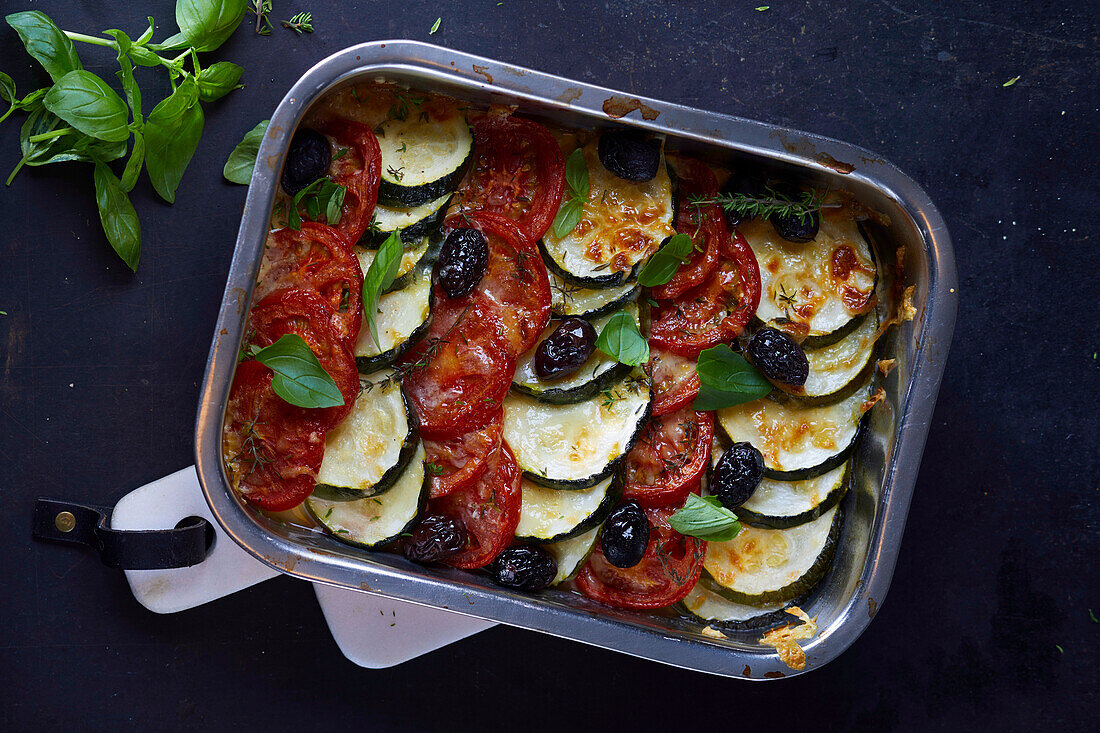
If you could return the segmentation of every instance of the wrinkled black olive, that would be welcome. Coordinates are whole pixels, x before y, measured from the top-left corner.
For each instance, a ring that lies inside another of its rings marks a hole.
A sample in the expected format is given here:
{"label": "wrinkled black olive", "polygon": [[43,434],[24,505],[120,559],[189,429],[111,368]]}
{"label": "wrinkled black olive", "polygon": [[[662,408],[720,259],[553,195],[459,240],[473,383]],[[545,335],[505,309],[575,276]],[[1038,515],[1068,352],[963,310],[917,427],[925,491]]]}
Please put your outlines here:
{"label": "wrinkled black olive", "polygon": [[409,559],[420,563],[438,562],[464,549],[467,544],[467,532],[462,522],[447,515],[436,514],[425,516],[413,530],[410,536],[404,539],[401,546],[403,554]]}
{"label": "wrinkled black olive", "polygon": [[[768,219],[779,236],[788,241],[796,243],[805,243],[813,240],[819,231],[820,223],[820,213],[815,211],[803,216],[796,215],[788,216],[773,215]],[[788,184],[780,184],[772,188],[778,193],[793,201],[800,201],[803,192],[798,187]]]}
{"label": "wrinkled black olive", "polygon": [[589,321],[578,318],[570,318],[563,321],[554,332],[540,343],[536,349],[534,360],[536,375],[542,380],[557,379],[574,373],[583,367],[593,352],[598,335]]}
{"label": "wrinkled black olive", "polygon": [[791,386],[803,386],[807,380],[809,366],[807,357],[801,346],[789,335],[774,328],[766,327],[758,330],[751,338],[748,345],[748,354],[753,365],[772,381]]}
{"label": "wrinkled black olive", "polygon": [[627,501],[615,508],[608,516],[601,531],[601,546],[604,556],[610,564],[620,568],[630,568],[639,563],[644,555],[648,546],[650,529],[648,520],[644,512],[635,501]]}
{"label": "wrinkled black olive", "polygon": [[762,453],[748,442],[740,442],[734,444],[724,452],[711,473],[709,489],[727,509],[735,509],[747,501],[762,481],[765,466]]}
{"label": "wrinkled black olive", "polygon": [[[763,176],[753,170],[740,170],[729,179],[721,190],[723,194],[739,194],[747,197],[760,198],[766,196],[766,182]],[[723,208],[724,213],[728,228],[731,230],[748,218],[735,211]]]}
{"label": "wrinkled black olive", "polygon": [[513,546],[502,551],[486,568],[496,583],[506,587],[532,591],[542,590],[550,585],[556,576],[558,568],[556,560],[544,549],[532,546]]}
{"label": "wrinkled black olive", "polygon": [[443,244],[438,258],[437,271],[438,280],[443,290],[449,298],[460,298],[470,293],[478,285],[486,270],[488,259],[488,246],[486,236],[480,231],[468,228],[461,228],[450,231]]}
{"label": "wrinkled black olive", "polygon": [[281,179],[282,188],[289,195],[294,195],[307,186],[327,174],[331,159],[331,151],[328,139],[316,131],[308,128],[302,128],[295,133],[290,144]]}
{"label": "wrinkled black olive", "polygon": [[640,182],[652,180],[657,174],[660,164],[661,154],[660,141],[647,139],[642,133],[629,130],[612,130],[602,134],[598,143],[598,154],[600,161],[607,170],[616,176],[627,181]]}

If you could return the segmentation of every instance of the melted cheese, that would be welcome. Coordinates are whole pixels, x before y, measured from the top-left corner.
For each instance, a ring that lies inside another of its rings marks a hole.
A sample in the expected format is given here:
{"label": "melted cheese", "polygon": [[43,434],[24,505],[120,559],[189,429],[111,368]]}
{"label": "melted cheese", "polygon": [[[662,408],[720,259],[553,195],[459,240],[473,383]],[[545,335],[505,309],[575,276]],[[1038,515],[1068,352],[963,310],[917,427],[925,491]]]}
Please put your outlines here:
{"label": "melted cheese", "polygon": [[[372,338],[366,317],[364,317],[354,352],[355,357],[372,357],[391,350],[406,341],[430,317],[431,295],[431,268],[424,268],[407,287],[381,295],[378,302],[376,323],[380,344],[376,344]],[[368,256],[373,260],[374,252],[360,249],[359,254],[361,263]]]}
{"label": "melted cheese", "polygon": [[741,508],[766,517],[794,517],[814,510],[834,491],[841,490],[846,479],[849,463],[845,463],[839,467],[820,476],[798,481],[781,481],[765,477],[749,499]]}
{"label": "melted cheese", "polygon": [[598,511],[607,496],[613,477],[609,477],[587,490],[561,490],[540,486],[525,478],[521,484],[522,501],[519,522],[515,533],[516,537],[548,540],[569,533],[590,518]]}

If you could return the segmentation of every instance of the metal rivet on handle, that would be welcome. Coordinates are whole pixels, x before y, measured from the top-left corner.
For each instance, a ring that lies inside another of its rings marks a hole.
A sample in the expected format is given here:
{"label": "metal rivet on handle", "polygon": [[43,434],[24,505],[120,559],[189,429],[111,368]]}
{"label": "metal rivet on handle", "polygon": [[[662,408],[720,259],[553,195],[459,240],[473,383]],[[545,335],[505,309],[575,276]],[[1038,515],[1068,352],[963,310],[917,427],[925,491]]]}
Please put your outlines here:
{"label": "metal rivet on handle", "polygon": [[70,512],[64,511],[56,515],[54,523],[57,529],[62,532],[71,532],[75,527],[76,523],[75,516]]}

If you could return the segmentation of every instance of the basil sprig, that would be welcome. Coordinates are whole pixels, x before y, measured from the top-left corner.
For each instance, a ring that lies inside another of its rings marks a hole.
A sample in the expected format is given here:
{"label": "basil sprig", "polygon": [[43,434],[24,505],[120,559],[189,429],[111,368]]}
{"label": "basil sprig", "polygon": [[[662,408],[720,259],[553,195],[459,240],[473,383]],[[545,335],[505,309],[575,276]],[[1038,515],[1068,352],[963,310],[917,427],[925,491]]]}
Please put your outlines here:
{"label": "basil sprig", "polygon": [[645,264],[638,273],[638,282],[644,287],[654,287],[668,283],[673,277],[681,265],[687,262],[690,258],[694,248],[690,237],[684,233],[678,233],[669,238],[660,248]]}
{"label": "basil sprig", "polygon": [[381,348],[376,321],[377,304],[380,297],[394,282],[404,250],[399,230],[395,230],[378,249],[370,266],[364,276],[362,295],[362,305],[364,316],[367,320],[370,333],[375,343]]}
{"label": "basil sprig", "polygon": [[552,226],[556,237],[560,239],[564,237],[572,231],[581,220],[583,212],[583,206],[590,193],[590,187],[589,176],[583,150],[578,147],[567,159],[565,170],[566,185],[569,190],[569,198],[562,203],[556,215]]}
{"label": "basil sprig", "polygon": [[295,230],[300,230],[302,222],[298,207],[304,208],[309,219],[317,222],[323,214],[329,227],[338,225],[342,216],[343,203],[346,193],[346,187],[337,184],[326,177],[321,177],[296,193],[288,210],[288,226]]}
{"label": "basil sprig", "polygon": [[249,185],[261,142],[270,120],[263,120],[250,130],[232,151],[223,168],[223,176],[231,182],[244,185]]}
{"label": "basil sprig", "polygon": [[721,344],[700,352],[696,368],[700,381],[699,392],[693,403],[694,409],[700,411],[715,410],[740,404],[762,398],[772,391],[772,385],[760,372],[726,344]]}
{"label": "basil sprig", "polygon": [[740,522],[734,513],[722,505],[715,496],[700,497],[695,494],[689,494],[685,505],[668,519],[670,526],[680,534],[693,536],[703,540],[721,542],[731,540],[736,537],[741,528]]}
{"label": "basil sprig", "polygon": [[273,344],[255,351],[253,355],[255,359],[273,370],[272,387],[275,393],[290,404],[305,408],[323,408],[344,405],[344,398],[333,379],[320,364],[316,356],[302,338],[295,334],[286,334]]}
{"label": "basil sprig", "polygon": [[596,342],[596,348],[620,362],[627,365],[636,366],[647,363],[649,359],[649,347],[632,315],[623,310],[612,316],[606,323],[600,333]]}

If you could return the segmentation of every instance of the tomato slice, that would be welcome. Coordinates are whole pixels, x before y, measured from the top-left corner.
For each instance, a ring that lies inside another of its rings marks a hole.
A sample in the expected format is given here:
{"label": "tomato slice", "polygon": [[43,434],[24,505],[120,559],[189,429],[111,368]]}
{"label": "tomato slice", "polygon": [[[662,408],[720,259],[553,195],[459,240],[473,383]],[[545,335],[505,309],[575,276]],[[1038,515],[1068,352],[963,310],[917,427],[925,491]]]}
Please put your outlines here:
{"label": "tomato slice", "polygon": [[623,498],[636,500],[641,507],[681,506],[689,493],[698,489],[701,478],[709,460],[714,428],[712,412],[697,412],[688,406],[660,417],[651,417],[647,422],[636,444],[626,456],[623,467]]}
{"label": "tomato slice", "polygon": [[676,299],[661,302],[652,315],[650,342],[687,357],[697,357],[702,350],[733,339],[740,335],[759,304],[760,292],[760,276],[755,256],[741,235],[736,233],[723,242],[719,249],[723,259],[705,282],[682,293]]}
{"label": "tomato slice", "polygon": [[650,359],[645,370],[651,377],[653,394],[652,415],[657,416],[668,414],[693,401],[699,391],[700,383],[694,359],[686,358],[650,342]]}
{"label": "tomato slice", "polygon": [[652,296],[659,299],[672,299],[703,282],[718,264],[720,244],[728,237],[725,221],[721,211],[717,205],[697,206],[691,203],[691,198],[701,196],[711,198],[717,195],[718,189],[716,178],[708,166],[696,160],[683,160],[676,167],[679,201],[675,226],[677,231],[691,236],[695,249],[691,259],[680,267],[669,282],[651,289]]}
{"label": "tomato slice", "polygon": [[276,396],[271,387],[272,371],[256,361],[246,361],[238,365],[230,391],[223,434],[223,450],[234,484],[249,503],[266,510],[283,511],[295,507],[311,494],[323,457],[325,433],[322,423],[312,411],[292,406]]}
{"label": "tomato slice", "polygon": [[703,564],[706,542],[693,537],[681,535],[670,527],[667,520],[675,510],[670,508],[645,510],[650,522],[650,541],[645,554],[640,562],[631,568],[621,569],[607,562],[598,543],[576,579],[577,588],[589,598],[618,608],[635,609],[653,609],[668,606],[683,599],[698,580]]}
{"label": "tomato slice", "polygon": [[353,344],[358,336],[362,320],[361,296],[363,281],[363,273],[351,245],[339,232],[328,226],[312,222],[303,222],[300,232],[286,227],[275,231],[268,236],[254,298],[259,301],[275,290],[287,288],[315,289],[333,310],[332,323],[337,333],[346,344]]}
{"label": "tomato slice", "polygon": [[501,215],[487,212],[476,212],[447,218],[446,229],[469,227],[481,230],[487,236],[489,255],[486,272],[472,293],[459,301],[464,302],[479,300],[490,305],[504,324],[513,353],[517,355],[524,353],[535,345],[550,319],[551,293],[547,271],[535,245],[515,222]]}
{"label": "tomato slice", "polygon": [[268,346],[287,334],[295,334],[301,337],[311,349],[324,369],[333,378],[345,401],[341,406],[309,410],[323,426],[323,430],[329,430],[340,422],[350,411],[359,392],[359,378],[354,357],[333,327],[333,309],[315,290],[291,288],[276,291],[263,298],[253,309],[250,318],[252,343],[260,347]]}
{"label": "tomato slice", "polygon": [[462,521],[468,532],[468,544],[466,549],[444,561],[451,566],[464,569],[480,568],[488,564],[503,550],[511,544],[519,521],[521,502],[520,480],[521,472],[507,443],[503,442],[490,456],[488,468],[480,479],[446,496],[429,501],[430,512],[446,514]]}
{"label": "tomato slice", "polygon": [[346,148],[347,152],[331,161],[329,177],[336,183],[347,188],[344,200],[340,222],[335,228],[348,242],[357,243],[368,228],[376,207],[381,173],[381,152],[374,132],[364,124],[345,119],[329,119],[318,124],[317,130],[330,138],[337,152]]}
{"label": "tomato slice", "polygon": [[437,286],[433,295],[433,317],[428,336],[413,347],[401,361],[408,371],[403,379],[403,385],[419,416],[422,436],[434,440],[450,438],[483,427],[495,417],[510,386],[516,363],[516,358],[506,337],[506,330],[492,307],[483,301],[468,298],[449,300]]}
{"label": "tomato slice", "polygon": [[474,140],[474,160],[456,195],[456,210],[462,212],[484,211],[498,213],[516,221],[531,241],[537,241],[549,228],[559,208],[564,188],[564,161],[559,145],[549,130],[537,122],[512,116],[506,111],[495,109],[472,121]]}
{"label": "tomato slice", "polygon": [[439,498],[463,489],[482,477],[488,468],[489,458],[501,443],[503,422],[503,410],[499,410],[496,415],[483,427],[454,437],[440,440],[423,440],[431,485],[431,498]]}

